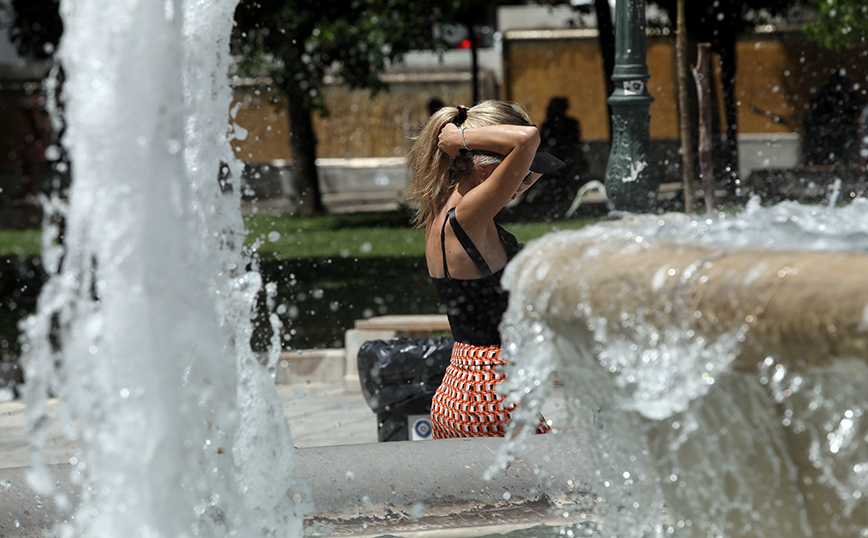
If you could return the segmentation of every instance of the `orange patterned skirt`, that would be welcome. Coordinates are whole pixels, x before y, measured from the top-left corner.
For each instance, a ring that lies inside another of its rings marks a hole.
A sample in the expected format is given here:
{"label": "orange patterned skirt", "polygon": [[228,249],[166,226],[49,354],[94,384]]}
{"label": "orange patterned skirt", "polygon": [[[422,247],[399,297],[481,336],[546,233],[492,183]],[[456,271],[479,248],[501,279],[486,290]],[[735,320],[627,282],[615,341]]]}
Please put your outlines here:
{"label": "orange patterned skirt", "polygon": [[[434,439],[461,437],[501,437],[505,435],[505,430],[511,419],[511,411],[515,409],[515,404],[505,406],[503,396],[496,392],[495,388],[504,378],[504,374],[496,370],[506,362],[499,357],[499,346],[484,347],[455,342],[450,361],[440,386],[433,397],[431,409],[431,419]],[[550,428],[542,418],[536,433],[547,433]]]}

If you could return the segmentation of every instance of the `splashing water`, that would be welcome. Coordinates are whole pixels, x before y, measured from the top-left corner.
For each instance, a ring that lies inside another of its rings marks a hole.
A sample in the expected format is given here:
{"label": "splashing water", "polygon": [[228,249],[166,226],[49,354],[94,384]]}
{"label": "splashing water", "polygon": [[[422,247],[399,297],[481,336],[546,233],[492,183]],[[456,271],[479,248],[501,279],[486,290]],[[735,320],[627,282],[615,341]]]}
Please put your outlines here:
{"label": "splashing water", "polygon": [[[830,506],[847,517],[853,515],[868,494],[868,422],[864,414],[868,406],[868,396],[865,391],[865,380],[868,375],[868,369],[864,362],[856,360],[840,361],[811,375],[803,374],[768,357],[760,369],[760,383],[769,387],[775,403],[784,406],[784,425],[792,429],[794,435],[807,445],[806,455],[814,472],[805,482],[805,489],[811,491],[814,483],[827,485],[837,493],[837,499],[830,499]],[[826,534],[845,535],[853,531],[844,527],[837,527],[833,524],[831,529],[823,529]],[[863,528],[861,536],[868,536],[868,528]]]}
{"label": "splashing water", "polygon": [[[242,250],[244,237],[239,190],[228,183],[242,174],[229,145],[229,40],[236,0],[166,0],[162,2],[63,0],[60,5],[65,29],[58,53],[64,76],[59,101],[67,128],[62,142],[70,154],[73,179],[67,204],[55,197],[47,203],[43,263],[50,277],[40,296],[37,313],[25,322],[27,383],[25,395],[29,415],[34,465],[29,479],[36,492],[52,495],[59,509],[75,512],[54,530],[59,536],[298,536],[309,500],[305,485],[292,479],[296,463],[288,428],[271,378],[250,349],[250,312],[262,286],[261,277]],[[82,448],[71,466],[71,480],[81,488],[81,504],[75,507],[53,488],[39,451],[48,419],[45,402],[50,394],[60,399],[59,415]],[[66,219],[62,237],[55,221]]]}
{"label": "splashing water", "polygon": [[[695,310],[676,294],[665,307],[671,323],[663,330],[644,319],[643,311],[622,310],[619,319],[606,319],[592,310],[587,301],[575,305],[574,318],[584,321],[562,325],[569,316],[548,317],[549,302],[557,299],[559,285],[551,283],[529,297],[524,290],[537,289],[530,282],[554,282],[561,278],[532,241],[505,273],[504,284],[511,290],[511,302],[501,327],[509,367],[502,389],[510,401],[520,402],[511,443],[500,450],[496,466],[506,465],[520,453],[557,374],[562,379],[570,422],[554,426],[563,433],[582,432],[590,436],[588,449],[597,483],[591,487],[598,496],[593,512],[601,518],[598,527],[572,525],[552,531],[553,536],[616,536],[620,538],[660,536],[868,536],[868,527],[832,516],[819,516],[805,499],[828,498],[825,509],[848,518],[863,509],[868,489],[868,425],[863,412],[868,403],[864,388],[868,373],[863,360],[835,361],[834,367],[804,370],[784,365],[787,357],[769,357],[752,372],[733,368],[748,325],[712,338],[693,333],[689,321]],[[765,208],[753,199],[740,215],[721,214],[704,218],[680,214],[654,216],[560,233],[545,238],[547,249],[566,252],[588,244],[573,261],[579,268],[586,257],[604,257],[617,248],[654,249],[660,244],[705,245],[731,249],[867,252],[868,248],[868,200],[856,199],[845,207],[802,205],[791,201]],[[593,282],[579,279],[562,284],[582,290],[580,297],[587,297]],[[668,274],[686,285],[699,267],[690,266],[681,274]],[[802,462],[793,446],[807,447]],[[646,277],[654,289],[659,275],[650,274]]]}

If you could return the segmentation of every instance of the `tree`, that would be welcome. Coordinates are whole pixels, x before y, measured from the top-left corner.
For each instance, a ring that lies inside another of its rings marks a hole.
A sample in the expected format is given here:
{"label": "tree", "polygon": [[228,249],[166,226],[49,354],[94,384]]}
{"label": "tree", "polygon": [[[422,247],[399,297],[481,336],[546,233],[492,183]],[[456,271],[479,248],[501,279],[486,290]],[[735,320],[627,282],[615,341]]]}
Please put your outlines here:
{"label": "tree", "polygon": [[458,7],[466,7],[474,2],[439,2],[431,0],[341,0],[318,3],[314,6],[302,0],[242,0],[236,11],[236,27],[233,50],[243,59],[242,67],[247,70],[267,75],[285,99],[291,127],[290,144],[293,151],[295,184],[299,197],[299,214],[314,214],[322,211],[315,163],[316,153],[316,139],[313,127],[313,113],[328,115],[321,89],[327,74],[336,75],[352,88],[362,88],[377,92],[387,88],[378,76],[392,63],[397,62],[410,50],[435,47],[433,31],[435,24],[453,17]]}
{"label": "tree", "polygon": [[686,9],[685,0],[677,0],[676,39],[676,63],[679,122],[681,142],[681,149],[683,180],[684,204],[684,212],[691,215],[694,211],[694,186],[695,170],[694,163],[695,157],[689,101],[688,82],[689,63],[688,58],[688,42],[686,28]]}
{"label": "tree", "polygon": [[46,59],[51,57],[59,41],[63,31],[63,25],[59,12],[59,0],[13,0],[8,4],[0,4],[0,12],[5,12],[10,20],[8,33],[10,39],[22,57],[34,59]]}
{"label": "tree", "polygon": [[808,37],[825,47],[834,50],[839,51],[843,48],[859,43],[864,44],[868,38],[868,0],[810,0],[817,10],[817,16],[816,20],[805,25],[805,32]]}

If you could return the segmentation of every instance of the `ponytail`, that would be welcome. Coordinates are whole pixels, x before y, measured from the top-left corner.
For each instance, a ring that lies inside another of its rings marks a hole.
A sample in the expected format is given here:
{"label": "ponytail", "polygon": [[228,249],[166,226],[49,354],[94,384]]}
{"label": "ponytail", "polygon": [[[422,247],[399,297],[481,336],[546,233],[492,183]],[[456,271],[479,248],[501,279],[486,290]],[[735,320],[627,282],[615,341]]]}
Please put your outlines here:
{"label": "ponytail", "polygon": [[410,181],[405,192],[405,199],[417,203],[418,207],[413,222],[415,227],[424,227],[446,200],[453,186],[450,175],[451,158],[438,149],[439,135],[444,126],[454,121],[460,113],[457,107],[443,107],[434,113],[422,128],[409,154]]}

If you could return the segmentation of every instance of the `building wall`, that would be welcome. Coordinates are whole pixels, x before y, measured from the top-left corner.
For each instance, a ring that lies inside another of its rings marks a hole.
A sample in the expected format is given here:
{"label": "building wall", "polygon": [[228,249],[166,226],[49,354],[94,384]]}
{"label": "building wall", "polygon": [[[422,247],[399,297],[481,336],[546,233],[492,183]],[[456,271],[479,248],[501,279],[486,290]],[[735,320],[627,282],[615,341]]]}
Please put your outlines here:
{"label": "building wall", "polygon": [[[810,92],[827,80],[832,69],[847,67],[854,81],[861,81],[864,93],[868,79],[868,47],[837,53],[828,51],[809,41],[800,32],[757,34],[742,37],[737,44],[736,96],[739,134],[769,134],[800,133],[801,120],[810,98]],[[570,113],[581,121],[585,140],[607,140],[609,136],[603,67],[596,35],[585,31],[559,31],[508,32],[504,48],[505,75],[504,86],[508,98],[527,105],[532,118],[544,118],[546,104],[552,96],[567,96],[571,104]],[[677,95],[674,38],[670,36],[648,38],[647,59],[650,77],[649,92],[655,100],[650,110],[652,139],[678,139]],[[723,129],[722,93],[719,68],[715,68],[715,81]],[[776,122],[762,111],[781,117],[786,123]]]}

